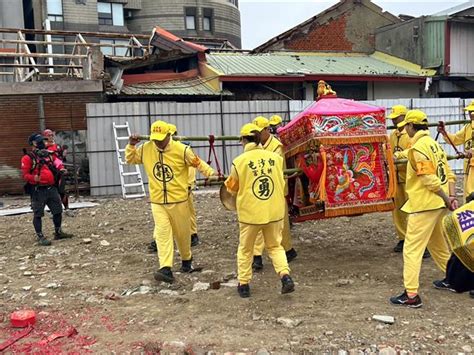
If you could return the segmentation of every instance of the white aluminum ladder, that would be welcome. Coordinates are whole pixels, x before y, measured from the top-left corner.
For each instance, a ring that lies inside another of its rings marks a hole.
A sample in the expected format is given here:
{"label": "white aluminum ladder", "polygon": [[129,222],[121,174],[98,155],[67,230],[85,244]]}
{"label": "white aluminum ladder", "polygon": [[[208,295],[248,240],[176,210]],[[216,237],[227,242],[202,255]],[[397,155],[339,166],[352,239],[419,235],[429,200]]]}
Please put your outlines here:
{"label": "white aluminum ladder", "polygon": [[144,186],[140,169],[138,165],[129,165],[126,163],[124,158],[125,148],[131,134],[128,122],[124,124],[117,124],[113,121],[113,127],[118,166],[119,170],[122,194],[123,199],[141,198],[146,196]]}

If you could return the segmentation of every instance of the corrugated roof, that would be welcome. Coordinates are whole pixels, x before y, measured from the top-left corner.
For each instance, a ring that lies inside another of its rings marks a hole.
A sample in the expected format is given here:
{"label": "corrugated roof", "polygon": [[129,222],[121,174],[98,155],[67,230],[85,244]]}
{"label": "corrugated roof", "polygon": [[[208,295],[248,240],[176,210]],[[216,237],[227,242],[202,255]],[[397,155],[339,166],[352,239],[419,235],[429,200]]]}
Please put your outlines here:
{"label": "corrugated roof", "polygon": [[294,53],[288,52],[273,52],[262,54],[227,53],[213,53],[207,54],[207,60],[210,65],[226,75],[266,76],[271,75],[279,76],[300,75],[334,75],[389,76],[407,76],[414,77],[434,75],[434,71],[424,70],[417,65],[395,57],[376,52],[374,54],[315,52]]}
{"label": "corrugated roof", "polygon": [[471,8],[474,7],[474,1],[469,1],[465,3],[463,3],[458,5],[436,13],[430,16],[451,16]]}
{"label": "corrugated roof", "polygon": [[231,95],[231,93],[225,90],[221,92],[214,91],[211,87],[206,84],[206,80],[201,78],[195,78],[191,79],[175,80],[128,85],[124,85],[121,91],[121,95],[135,96],[142,95],[155,95],[178,96],[206,96]]}

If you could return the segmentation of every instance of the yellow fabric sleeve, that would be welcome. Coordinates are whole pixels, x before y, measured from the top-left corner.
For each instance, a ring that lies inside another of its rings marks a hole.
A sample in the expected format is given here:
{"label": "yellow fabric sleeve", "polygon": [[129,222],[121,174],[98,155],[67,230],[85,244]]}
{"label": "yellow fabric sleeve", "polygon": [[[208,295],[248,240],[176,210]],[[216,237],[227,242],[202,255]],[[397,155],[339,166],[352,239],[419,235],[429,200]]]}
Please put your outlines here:
{"label": "yellow fabric sleeve", "polygon": [[397,159],[407,159],[408,157],[409,148],[405,150],[400,152],[395,152],[394,154],[394,158]]}
{"label": "yellow fabric sleeve", "polygon": [[[461,130],[454,134],[450,133],[447,133],[447,134],[454,145],[461,145],[465,143],[465,132],[466,126],[464,126]],[[449,141],[443,135],[445,142],[449,143]]]}
{"label": "yellow fabric sleeve", "polygon": [[426,156],[412,149],[409,154],[409,157],[413,166],[415,166],[417,175],[420,180],[425,187],[432,192],[436,192],[440,190],[441,186],[441,181],[436,174],[435,166]]}
{"label": "yellow fabric sleeve", "polygon": [[225,180],[224,184],[226,187],[228,192],[234,195],[238,193],[239,187],[239,180],[234,166],[232,166],[230,174],[226,180]]}
{"label": "yellow fabric sleeve", "polygon": [[451,168],[448,163],[447,168],[447,173],[448,181],[451,183],[455,183],[457,179],[455,174],[453,172]]}
{"label": "yellow fabric sleeve", "polygon": [[142,154],[143,144],[138,147],[137,147],[133,145],[127,144],[125,152],[125,159],[127,164],[143,164],[142,158]]}
{"label": "yellow fabric sleeve", "polygon": [[185,158],[186,164],[187,164],[197,169],[202,174],[206,177],[208,177],[212,175],[214,175],[214,169],[202,160],[193,152],[191,148],[187,148],[185,152]]}

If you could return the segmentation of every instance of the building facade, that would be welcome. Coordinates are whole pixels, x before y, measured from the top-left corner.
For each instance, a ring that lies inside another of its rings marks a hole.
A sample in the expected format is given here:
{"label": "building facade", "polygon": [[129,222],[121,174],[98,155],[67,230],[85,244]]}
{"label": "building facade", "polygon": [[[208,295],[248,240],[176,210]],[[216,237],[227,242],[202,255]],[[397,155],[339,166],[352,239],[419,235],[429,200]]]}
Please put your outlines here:
{"label": "building facade", "polygon": [[415,18],[396,24],[376,29],[376,50],[407,60],[426,68],[435,69],[438,75],[433,82],[431,90],[433,96],[446,97],[457,97],[470,98],[474,89],[474,84],[472,80],[474,76],[474,2],[468,2],[433,15]]}
{"label": "building facade", "polygon": [[48,26],[45,20],[49,20],[51,29],[84,32],[129,33],[139,33],[150,34],[154,26],[159,26],[174,33],[180,37],[198,39],[200,43],[213,47],[220,47],[224,43],[230,43],[233,47],[240,48],[241,40],[240,13],[238,7],[238,0],[75,0],[24,0],[25,8],[25,23],[27,28],[44,29]]}
{"label": "building facade", "polygon": [[128,27],[135,33],[148,33],[154,26],[159,26],[183,38],[201,39],[208,40],[207,45],[213,47],[213,39],[224,40],[228,41],[237,48],[241,48],[241,31],[240,12],[238,6],[238,0],[141,0],[141,9],[129,9],[126,14]]}

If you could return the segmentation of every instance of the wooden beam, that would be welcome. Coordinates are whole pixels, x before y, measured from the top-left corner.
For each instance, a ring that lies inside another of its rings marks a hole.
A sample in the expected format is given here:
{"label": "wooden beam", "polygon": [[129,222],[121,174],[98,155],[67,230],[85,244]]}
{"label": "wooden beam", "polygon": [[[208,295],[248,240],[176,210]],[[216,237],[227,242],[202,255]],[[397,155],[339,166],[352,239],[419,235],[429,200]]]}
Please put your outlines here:
{"label": "wooden beam", "polygon": [[[0,63],[0,67],[6,67],[21,68],[19,67],[30,68],[34,65],[30,64],[23,64],[5,63]],[[42,67],[46,68],[51,67],[64,68],[68,68],[72,66],[71,65],[65,64],[55,64],[51,65],[45,64],[35,64],[34,66],[37,67],[41,68]],[[75,65],[71,67],[82,68],[84,67],[81,65]]]}
{"label": "wooden beam", "polygon": [[57,36],[70,36],[74,37],[79,34],[86,37],[109,38],[119,38],[130,39],[131,37],[135,37],[138,39],[144,39],[149,40],[151,36],[142,34],[120,33],[92,32],[73,31],[55,30],[49,30],[51,31],[43,30],[26,29],[4,28],[0,28],[0,33],[18,33],[18,31],[28,34],[47,34]]}
{"label": "wooden beam", "polygon": [[83,55],[61,54],[57,54],[37,53],[0,53],[0,58],[15,58],[19,57],[20,58],[49,58],[49,57],[53,58],[74,59],[87,58],[87,55]]}

